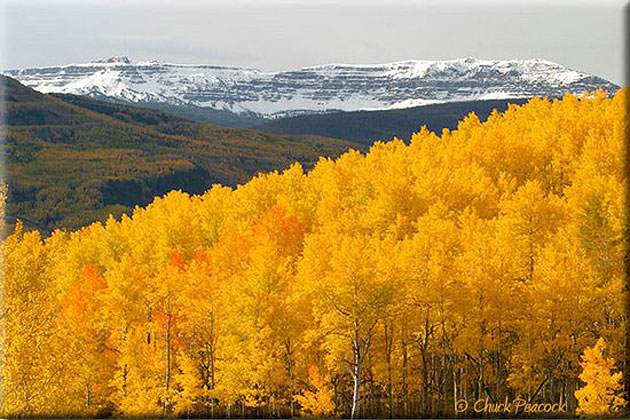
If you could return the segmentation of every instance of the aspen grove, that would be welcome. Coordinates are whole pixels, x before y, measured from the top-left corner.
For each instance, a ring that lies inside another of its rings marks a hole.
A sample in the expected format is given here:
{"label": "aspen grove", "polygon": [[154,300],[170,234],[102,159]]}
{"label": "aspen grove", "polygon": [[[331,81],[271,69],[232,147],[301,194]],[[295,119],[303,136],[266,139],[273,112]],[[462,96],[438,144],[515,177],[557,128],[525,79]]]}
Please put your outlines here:
{"label": "aspen grove", "polygon": [[624,352],[628,191],[626,141],[628,90],[611,97],[600,91],[580,97],[569,95],[553,101],[542,98],[492,114],[484,124],[472,113],[456,129],[435,134],[423,128],[408,141],[376,142],[366,155],[351,150],[336,160],[322,158],[308,174],[297,164],[281,173],[261,174],[235,189],[217,185],[199,197],[174,191],[127,216],[90,225],[73,232],[58,230],[46,238],[19,225],[3,242],[2,359],[2,416],[236,417],[453,417],[455,401],[485,398],[495,401],[519,397],[531,402],[564,403],[575,414],[582,352],[603,338],[618,370],[625,373],[628,361]]}

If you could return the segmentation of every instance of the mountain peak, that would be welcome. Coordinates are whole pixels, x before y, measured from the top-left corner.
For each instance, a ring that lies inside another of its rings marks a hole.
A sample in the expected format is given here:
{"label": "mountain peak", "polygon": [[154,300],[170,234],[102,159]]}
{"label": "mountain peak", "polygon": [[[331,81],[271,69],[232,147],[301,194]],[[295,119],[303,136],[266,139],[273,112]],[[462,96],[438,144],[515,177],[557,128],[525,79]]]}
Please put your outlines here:
{"label": "mountain peak", "polygon": [[98,63],[110,63],[115,64],[113,63],[126,64],[130,64],[132,63],[130,59],[126,56],[122,55],[116,55],[118,56],[113,56],[106,59],[95,61]]}

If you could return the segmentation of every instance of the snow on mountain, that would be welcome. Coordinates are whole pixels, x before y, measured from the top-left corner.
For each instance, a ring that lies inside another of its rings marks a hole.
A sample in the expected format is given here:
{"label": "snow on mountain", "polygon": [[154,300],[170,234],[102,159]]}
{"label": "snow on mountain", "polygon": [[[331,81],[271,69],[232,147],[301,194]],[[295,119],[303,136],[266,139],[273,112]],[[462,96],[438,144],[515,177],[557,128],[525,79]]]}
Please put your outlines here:
{"label": "snow on mountain", "polygon": [[134,62],[121,55],[104,60],[81,64],[9,70],[4,73],[37,90],[46,93],[67,93],[142,104],[158,103],[174,106],[203,107],[268,118],[307,113],[338,111],[377,110],[403,108],[443,102],[540,96],[559,96],[567,92],[578,94],[601,87],[613,93],[619,87],[601,78],[569,69],[557,63],[539,59],[499,61],[470,58],[444,61],[417,60],[371,65],[329,64],[279,72],[265,72],[247,68],[211,65],[188,65],[148,61]]}

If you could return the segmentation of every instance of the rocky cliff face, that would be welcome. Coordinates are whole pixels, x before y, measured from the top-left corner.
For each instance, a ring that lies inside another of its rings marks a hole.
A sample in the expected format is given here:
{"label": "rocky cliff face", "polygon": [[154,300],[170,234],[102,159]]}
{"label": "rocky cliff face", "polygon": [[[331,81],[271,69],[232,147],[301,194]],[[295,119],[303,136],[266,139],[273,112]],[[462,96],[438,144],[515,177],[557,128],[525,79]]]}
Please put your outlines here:
{"label": "rocky cliff face", "polygon": [[481,60],[470,58],[446,61],[411,61],[374,65],[356,65],[332,64],[272,73],[247,68],[206,65],[184,65],[148,61],[135,63],[124,57],[114,57],[107,60],[88,63],[5,71],[4,73],[39,91],[47,93],[68,93],[142,104],[158,104],[216,109],[265,118],[283,117],[291,115],[337,111],[378,110],[401,108],[444,102],[541,96],[559,96],[567,92],[579,94],[601,87],[611,92],[616,91],[619,87],[601,78],[569,69],[559,64],[539,59],[501,61]]}

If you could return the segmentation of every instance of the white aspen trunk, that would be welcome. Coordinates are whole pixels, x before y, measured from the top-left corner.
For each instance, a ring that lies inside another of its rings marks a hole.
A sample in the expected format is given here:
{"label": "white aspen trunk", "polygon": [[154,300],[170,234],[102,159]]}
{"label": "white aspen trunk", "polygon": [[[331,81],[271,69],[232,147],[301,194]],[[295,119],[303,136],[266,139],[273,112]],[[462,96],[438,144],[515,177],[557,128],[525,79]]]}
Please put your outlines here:
{"label": "white aspen trunk", "polygon": [[387,387],[388,395],[388,406],[389,404],[388,414],[389,418],[393,418],[393,387],[392,364],[392,357],[393,335],[393,324],[390,331],[386,323],[384,331],[385,335],[386,352],[386,356],[388,379]]}
{"label": "white aspen trunk", "polygon": [[456,404],[458,399],[457,390],[457,374],[456,370],[454,370],[452,371],[453,381],[453,404]]}
{"label": "white aspen trunk", "polygon": [[164,413],[166,416],[168,409],[168,391],[169,393],[171,375],[170,368],[170,335],[171,319],[171,315],[170,310],[167,314],[166,331],[166,363],[165,386],[164,409]]}
{"label": "white aspen trunk", "polygon": [[403,412],[403,416],[406,417],[408,416],[408,395],[407,380],[408,358],[407,348],[406,333],[406,328],[403,329],[402,348],[403,355],[402,372],[402,380]]}
{"label": "white aspen trunk", "polygon": [[361,363],[362,365],[359,336],[359,328],[357,323],[355,320],[354,327],[353,347],[354,357],[354,364],[352,373],[353,379],[353,393],[351,413],[351,419],[356,419],[360,411],[360,392],[361,370]]}
{"label": "white aspen trunk", "polygon": [[86,405],[88,408],[92,406],[92,399],[91,384],[88,382],[86,385]]}

